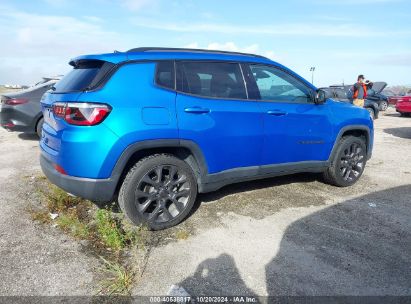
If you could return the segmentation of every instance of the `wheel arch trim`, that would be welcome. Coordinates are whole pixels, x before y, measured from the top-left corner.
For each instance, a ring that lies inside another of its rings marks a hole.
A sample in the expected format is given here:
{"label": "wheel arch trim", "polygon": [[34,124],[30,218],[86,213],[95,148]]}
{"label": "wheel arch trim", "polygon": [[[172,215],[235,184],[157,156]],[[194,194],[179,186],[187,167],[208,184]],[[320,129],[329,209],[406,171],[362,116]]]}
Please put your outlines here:
{"label": "wheel arch trim", "polygon": [[365,131],[366,138],[367,154],[367,159],[371,159],[372,149],[372,144],[371,133],[370,128],[364,125],[350,125],[341,128],[337,135],[332,149],[329,157],[328,161],[331,165],[332,162],[338,147],[338,144],[340,140],[346,132],[351,131],[358,131],[363,132]]}
{"label": "wheel arch trim", "polygon": [[[199,146],[194,142],[190,140],[170,139],[159,139],[157,140],[146,140],[134,143],[130,145],[124,150],[119,158],[116,163],[112,171],[110,179],[111,179],[118,183],[128,162],[135,153],[140,151],[152,149],[171,148],[183,148],[187,149],[194,158],[195,161],[198,168],[197,174],[200,179],[208,173],[208,169],[206,161],[202,152]],[[193,167],[193,163],[188,162],[191,167]]]}

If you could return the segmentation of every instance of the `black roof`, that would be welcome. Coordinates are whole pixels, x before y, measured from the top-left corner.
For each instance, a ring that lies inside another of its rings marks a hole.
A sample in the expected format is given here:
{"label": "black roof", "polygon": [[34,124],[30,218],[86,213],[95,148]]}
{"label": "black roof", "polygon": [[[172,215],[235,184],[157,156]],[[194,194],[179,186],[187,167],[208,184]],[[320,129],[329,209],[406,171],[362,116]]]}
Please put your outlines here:
{"label": "black roof", "polygon": [[132,52],[187,52],[196,53],[194,52],[200,53],[219,54],[240,55],[245,56],[249,56],[266,59],[269,59],[265,57],[264,56],[246,53],[236,52],[227,51],[213,50],[202,49],[180,48],[176,48],[156,47],[140,47],[136,48],[133,48],[127,51],[127,53]]}

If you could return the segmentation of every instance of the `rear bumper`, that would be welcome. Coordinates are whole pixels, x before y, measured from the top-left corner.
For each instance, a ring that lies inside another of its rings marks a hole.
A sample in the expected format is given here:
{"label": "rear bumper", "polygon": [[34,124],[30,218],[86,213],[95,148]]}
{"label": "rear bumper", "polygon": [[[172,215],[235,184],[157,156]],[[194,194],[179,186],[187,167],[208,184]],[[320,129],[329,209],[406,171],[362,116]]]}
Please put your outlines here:
{"label": "rear bumper", "polygon": [[4,128],[12,131],[27,132],[35,132],[35,126],[33,123],[33,118],[28,119],[27,115],[16,109],[2,105],[0,113],[0,125]]}
{"label": "rear bumper", "polygon": [[117,182],[110,178],[108,179],[93,179],[76,177],[62,174],[55,169],[53,165],[45,156],[41,155],[40,158],[40,164],[43,172],[52,183],[64,190],[76,196],[93,201],[100,202],[109,202],[113,199]]}

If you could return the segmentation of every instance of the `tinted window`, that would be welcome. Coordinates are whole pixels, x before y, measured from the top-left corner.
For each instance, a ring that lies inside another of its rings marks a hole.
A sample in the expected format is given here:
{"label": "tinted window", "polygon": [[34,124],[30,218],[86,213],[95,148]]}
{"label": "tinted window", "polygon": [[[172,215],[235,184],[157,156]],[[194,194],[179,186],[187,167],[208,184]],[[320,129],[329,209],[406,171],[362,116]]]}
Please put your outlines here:
{"label": "tinted window", "polygon": [[260,96],[261,100],[285,102],[307,102],[311,101],[310,90],[301,82],[287,73],[279,69],[273,67],[258,65],[250,65],[251,73],[256,83],[258,92],[251,92],[253,96]]}
{"label": "tinted window", "polygon": [[172,89],[176,88],[175,87],[174,82],[175,77],[174,68],[174,62],[172,61],[162,61],[157,63],[156,82],[158,85]]}
{"label": "tinted window", "polygon": [[71,71],[59,81],[55,84],[56,92],[61,92],[82,91],[94,87],[108,72],[114,65],[114,64],[107,62],[96,60],[89,60],[77,64],[72,71]]}
{"label": "tinted window", "polygon": [[178,90],[184,92],[207,97],[222,98],[245,99],[247,98],[243,79],[240,67],[237,63],[211,62],[180,62],[178,65]]}

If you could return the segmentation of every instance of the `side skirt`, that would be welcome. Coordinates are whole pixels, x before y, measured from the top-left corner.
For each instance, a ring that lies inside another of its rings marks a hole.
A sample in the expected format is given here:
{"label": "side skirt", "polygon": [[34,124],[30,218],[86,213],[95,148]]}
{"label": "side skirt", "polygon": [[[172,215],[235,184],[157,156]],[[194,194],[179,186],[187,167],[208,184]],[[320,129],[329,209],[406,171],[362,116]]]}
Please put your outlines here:
{"label": "side skirt", "polygon": [[268,165],[232,169],[221,172],[208,175],[202,178],[201,182],[198,186],[198,190],[200,193],[204,193],[218,190],[224,186],[231,184],[247,181],[267,178],[305,172],[323,172],[328,167],[329,163],[328,161],[306,161],[304,162]]}

